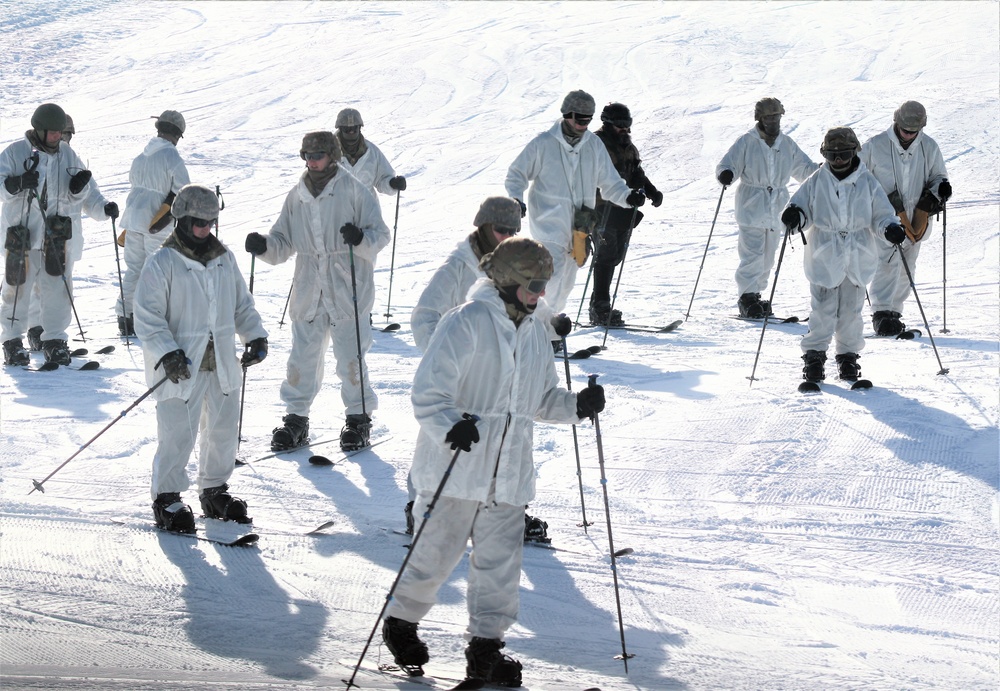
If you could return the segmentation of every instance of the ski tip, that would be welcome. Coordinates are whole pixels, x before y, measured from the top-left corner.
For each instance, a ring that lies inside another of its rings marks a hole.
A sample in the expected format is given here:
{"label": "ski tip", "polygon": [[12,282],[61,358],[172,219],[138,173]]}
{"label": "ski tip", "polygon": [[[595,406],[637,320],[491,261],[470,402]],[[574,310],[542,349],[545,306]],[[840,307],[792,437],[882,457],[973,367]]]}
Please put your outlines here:
{"label": "ski tip", "polygon": [[634,548],[624,548],[614,552],[615,557],[619,557],[634,554]]}
{"label": "ski tip", "polygon": [[683,324],[683,320],[676,320],[662,329],[663,332],[671,332],[677,329]]}
{"label": "ski tip", "polygon": [[802,393],[815,392],[820,392],[821,389],[818,383],[809,381],[805,381],[800,383],[798,387],[798,391]]}
{"label": "ski tip", "polygon": [[253,545],[259,541],[259,535],[255,533],[248,533],[235,540],[231,544],[231,546],[244,547]]}
{"label": "ski tip", "polygon": [[96,361],[88,361],[77,369],[82,370],[96,370],[100,368],[100,364]]}
{"label": "ski tip", "polygon": [[867,390],[873,388],[873,383],[869,380],[865,379],[861,379],[856,381],[849,387],[853,390]]}
{"label": "ski tip", "polygon": [[71,357],[81,357],[87,355],[89,352],[87,348],[79,348],[70,352]]}
{"label": "ski tip", "polygon": [[781,320],[781,323],[797,323],[800,321],[798,316],[793,316],[789,317],[788,317]]}
{"label": "ski tip", "polygon": [[380,330],[386,333],[398,331],[401,327],[401,325],[397,323],[390,323]]}
{"label": "ski tip", "polygon": [[332,461],[327,457],[319,455],[310,456],[308,460],[310,464],[318,466],[330,466],[334,465],[333,461]]}
{"label": "ski tip", "polygon": [[593,353],[588,349],[583,349],[575,352],[567,356],[570,359],[575,360],[586,359],[590,357]]}
{"label": "ski tip", "polygon": [[590,346],[586,349],[592,354],[598,354],[602,352],[605,348],[604,346],[594,345]]}
{"label": "ski tip", "polygon": [[115,351],[115,345],[108,345],[96,351],[97,354],[107,354],[111,353]]}
{"label": "ski tip", "polygon": [[485,682],[484,680],[476,678],[467,678],[452,688],[451,691],[473,691],[484,688]]}

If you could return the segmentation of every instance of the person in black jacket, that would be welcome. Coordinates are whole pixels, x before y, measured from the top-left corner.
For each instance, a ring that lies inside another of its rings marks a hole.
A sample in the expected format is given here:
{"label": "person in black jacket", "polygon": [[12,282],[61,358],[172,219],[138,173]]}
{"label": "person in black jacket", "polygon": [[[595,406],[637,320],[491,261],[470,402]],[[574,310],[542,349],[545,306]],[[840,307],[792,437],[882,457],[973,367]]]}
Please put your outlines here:
{"label": "person in black jacket", "polygon": [[[601,199],[599,192],[595,211],[603,226],[597,228],[600,235],[596,243],[593,265],[593,287],[588,311],[592,325],[624,326],[620,310],[611,310],[610,287],[616,267],[622,262],[632,229],[641,221],[643,213],[615,205]],[[609,103],[601,113],[602,126],[595,133],[603,142],[616,169],[631,189],[643,189],[654,207],[660,207],[663,197],[646,175],[641,165],[640,155],[630,136],[632,120],[628,107],[620,103]]]}

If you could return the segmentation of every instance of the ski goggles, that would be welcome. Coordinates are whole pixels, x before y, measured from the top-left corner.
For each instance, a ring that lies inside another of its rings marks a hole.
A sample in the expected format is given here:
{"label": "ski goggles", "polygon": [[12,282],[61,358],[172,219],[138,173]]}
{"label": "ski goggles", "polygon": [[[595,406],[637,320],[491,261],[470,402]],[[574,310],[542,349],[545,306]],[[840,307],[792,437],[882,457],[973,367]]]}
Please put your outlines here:
{"label": "ski goggles", "polygon": [[302,159],[308,161],[317,161],[321,160],[328,155],[326,152],[304,152],[300,154]]}
{"label": "ski goggles", "polygon": [[519,283],[528,293],[539,295],[544,292],[547,284],[547,279],[531,279],[521,282],[520,280]]}
{"label": "ski goggles", "polygon": [[912,130],[900,127],[900,132],[907,135],[908,136],[915,136],[919,133],[920,129]]}
{"label": "ski goggles", "polygon": [[191,222],[192,227],[214,227],[217,223],[217,219],[204,219],[192,217]]}
{"label": "ski goggles", "polygon": [[593,118],[593,115],[586,115],[578,113],[568,113],[563,116],[567,119],[573,119],[577,123],[581,125],[589,125]]}
{"label": "ski goggles", "polygon": [[494,225],[493,229],[495,233],[506,236],[511,237],[517,234],[519,229],[517,228],[498,225]]}
{"label": "ski goggles", "polygon": [[604,121],[615,127],[621,129],[628,129],[632,126],[632,121],[631,117],[626,119],[611,119]]}
{"label": "ski goggles", "polygon": [[828,150],[821,152],[826,160],[831,162],[838,161],[851,161],[855,154],[855,149],[850,149],[848,150]]}

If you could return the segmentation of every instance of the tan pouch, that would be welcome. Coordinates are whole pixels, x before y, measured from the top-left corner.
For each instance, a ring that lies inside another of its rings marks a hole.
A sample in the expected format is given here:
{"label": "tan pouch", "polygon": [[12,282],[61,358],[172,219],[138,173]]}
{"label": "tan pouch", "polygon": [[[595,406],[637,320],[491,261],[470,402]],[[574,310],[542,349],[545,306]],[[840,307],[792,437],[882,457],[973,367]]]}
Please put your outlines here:
{"label": "tan pouch", "polygon": [[571,253],[578,267],[584,266],[592,250],[592,243],[590,234],[584,231],[573,229],[573,240]]}
{"label": "tan pouch", "polygon": [[120,247],[124,248],[125,244],[126,230],[122,229],[120,233],[116,239],[116,244]]}

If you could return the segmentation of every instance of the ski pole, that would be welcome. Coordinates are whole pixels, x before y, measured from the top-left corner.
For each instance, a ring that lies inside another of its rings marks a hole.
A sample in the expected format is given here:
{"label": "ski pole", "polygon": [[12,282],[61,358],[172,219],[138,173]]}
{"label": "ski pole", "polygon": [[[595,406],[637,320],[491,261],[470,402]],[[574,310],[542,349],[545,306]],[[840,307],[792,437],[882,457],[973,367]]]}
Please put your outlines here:
{"label": "ski pole", "polygon": [[72,311],[78,327],[82,342],[86,343],[84,332],[76,309],[75,304],[68,280],[65,276],[65,267],[61,276],[67,296],[71,306]]}
{"label": "ski pole", "polygon": [[[580,526],[584,528],[586,534],[588,533],[587,527],[593,524],[587,521],[585,506],[580,455],[576,424],[571,425],[572,431],[578,478],[581,502],[582,522]],[[568,351],[566,341],[566,336],[562,335],[562,348],[565,370],[567,386],[567,390],[572,390]]]}
{"label": "ski pole", "polygon": [[290,286],[280,321],[279,322],[279,328],[283,327],[285,315],[286,315],[294,282]]}
{"label": "ski pole", "polygon": [[614,292],[612,296],[611,304],[605,324],[604,337],[600,348],[604,351],[608,334],[622,274],[628,250],[630,245],[630,241],[636,218],[638,211],[638,206],[633,206],[629,227],[622,252],[622,258],[619,264],[619,269]]}
{"label": "ski pole", "polygon": [[[237,455],[242,441],[242,427],[244,411],[245,395],[247,376],[247,366],[243,364],[242,371],[242,379],[240,401],[240,407],[238,427],[238,434]],[[251,254],[251,263],[249,285],[249,291],[251,295],[253,294],[255,263],[255,255]]]}
{"label": "ski pole", "polygon": [[[786,229],[781,246],[769,297],[768,304],[773,304],[773,298],[775,291],[778,277],[782,263],[790,229]],[[752,382],[756,380],[754,376],[758,363],[764,336],[769,320],[765,314],[763,322],[759,341],[751,374],[748,378],[750,381],[750,386],[752,389]],[[803,235],[803,243],[805,243],[805,239]]]}
{"label": "ski pole", "polygon": [[353,245],[348,244],[349,250],[351,274],[352,292],[356,330],[357,345],[359,372],[359,378],[361,394],[362,415],[367,419],[365,395],[364,362],[361,343],[359,312],[357,294],[355,262],[354,258]]}
{"label": "ski pole", "polygon": [[[116,263],[119,282],[120,294],[120,298],[122,306],[122,312],[125,316],[125,308],[122,276],[120,262],[120,256],[117,241],[117,231],[114,217],[111,217],[111,223],[113,238],[113,244],[116,257]],[[130,349],[130,344],[127,325],[126,323],[125,334],[126,347]]]}
{"label": "ski pole", "polygon": [[948,373],[949,369],[944,367],[939,356],[928,321],[917,292],[913,276],[903,253],[901,245],[897,244],[896,247],[909,281],[911,289],[917,303],[931,342],[940,369],[936,374],[943,375]]}
{"label": "ski pole", "polygon": [[[605,509],[614,586],[622,651],[622,655],[614,657],[623,661],[626,675],[628,671],[627,660],[635,655],[627,653],[624,631],[616,562],[616,551],[614,545],[610,514],[610,508],[609,504],[602,439],[598,414],[594,412],[593,419],[596,436],[596,441]],[[593,374],[588,376],[588,387],[596,386],[597,375]]]}
{"label": "ski pole", "polygon": [[[215,193],[219,201],[220,205],[220,212],[225,209],[225,204],[223,196],[219,185],[216,185],[215,189]],[[215,234],[217,238],[219,234],[219,224],[217,219],[215,226]],[[251,291],[252,294],[252,288]]]}
{"label": "ski pole", "polygon": [[[405,557],[387,594],[383,605],[350,678],[345,681],[348,689],[355,686],[354,681],[369,648],[380,623],[405,570],[430,519],[440,496],[462,450],[458,448],[453,455],[431,500],[428,505],[419,528],[416,532]],[[477,416],[464,413],[462,418],[478,421]]]}
{"label": "ski pole", "polygon": [[946,231],[946,202],[942,202],[942,259],[942,280],[943,302],[943,327],[940,333],[949,333],[947,326],[947,307],[946,284],[946,260],[947,254]]}
{"label": "ski pole", "polygon": [[687,312],[685,314],[685,321],[690,315],[691,309],[707,254],[718,215],[720,210],[723,197],[727,186],[723,186],[713,218],[705,248],[697,276]]}
{"label": "ski pole", "polygon": [[391,316],[391,295],[394,271],[394,262],[396,243],[396,233],[398,225],[398,221],[400,201],[400,195],[401,191],[397,190],[396,200],[395,217],[393,229],[393,238],[391,255],[390,274],[390,281],[388,290],[386,311],[385,316],[388,323]]}
{"label": "ski pole", "polygon": [[165,376],[151,387],[93,437],[83,445],[73,454],[41,481],[32,480],[33,488],[28,494],[30,494],[37,490],[44,493],[44,484],[72,460],[122,418],[152,393],[160,386],[170,378]]}
{"label": "ski pole", "polygon": [[[575,326],[581,326],[580,320],[583,306],[587,299],[587,291],[594,269],[598,248],[595,246],[589,267],[587,278],[585,282],[584,289],[575,323]],[[601,240],[601,244],[604,244],[604,238],[606,230],[606,225],[610,210],[610,203],[605,203],[599,227],[599,236]]]}

